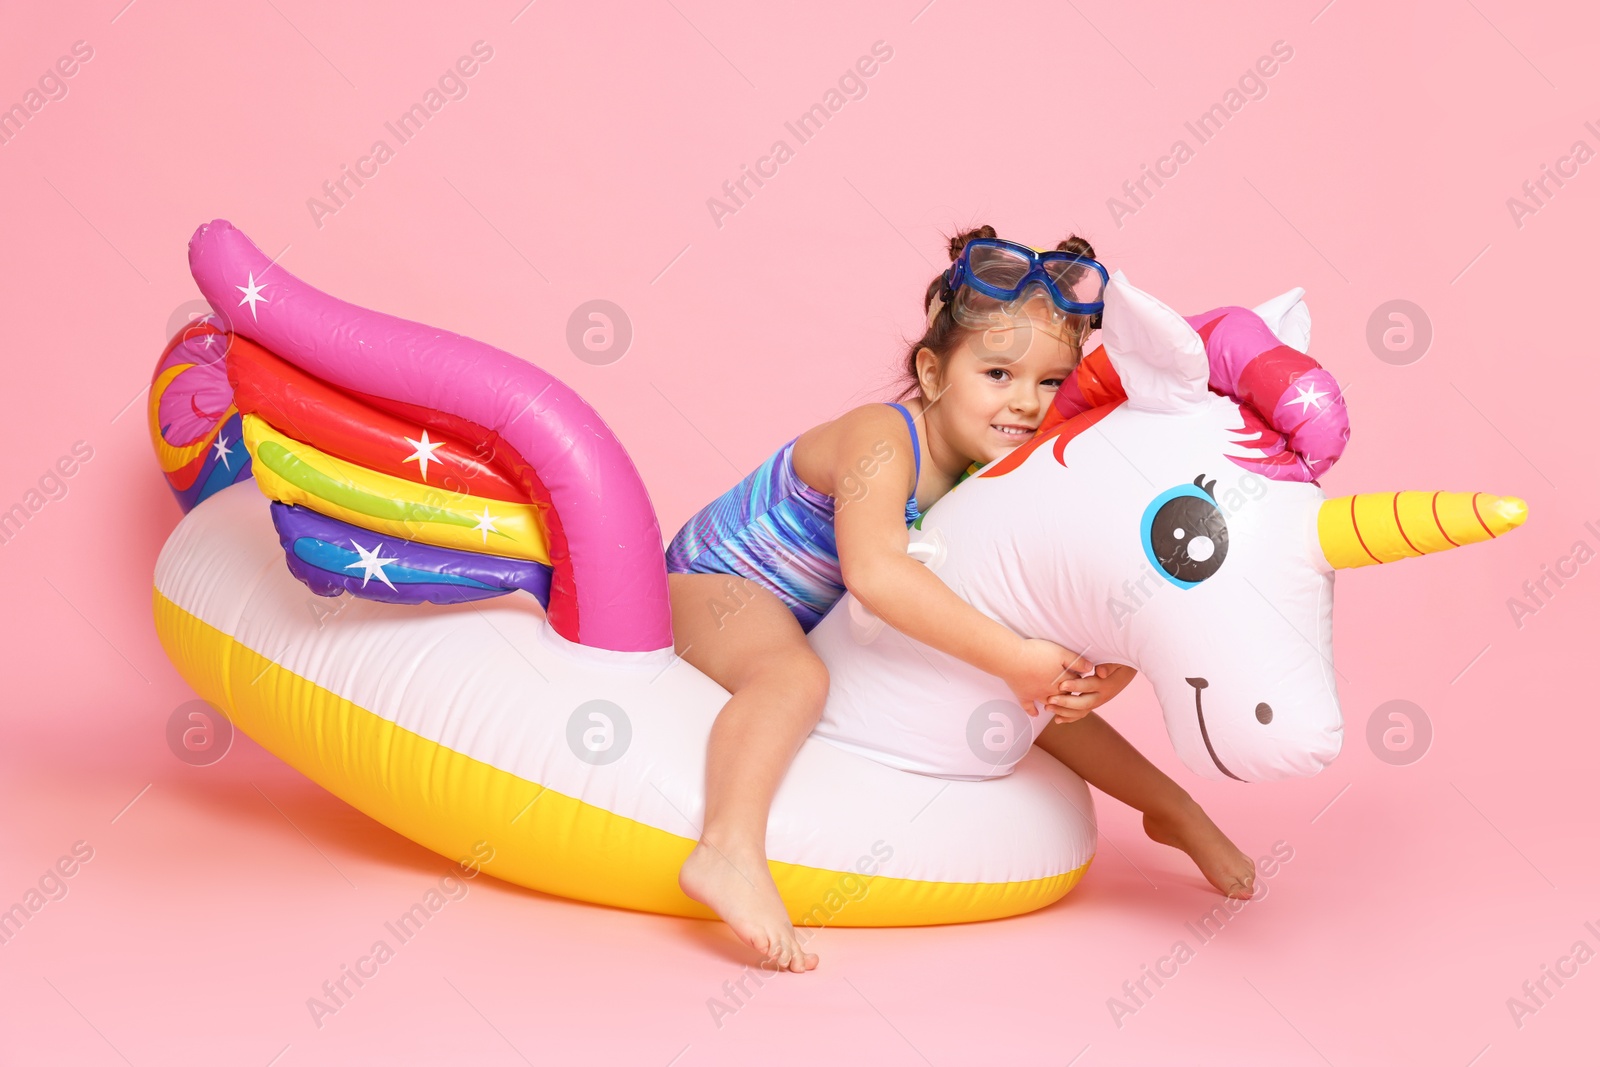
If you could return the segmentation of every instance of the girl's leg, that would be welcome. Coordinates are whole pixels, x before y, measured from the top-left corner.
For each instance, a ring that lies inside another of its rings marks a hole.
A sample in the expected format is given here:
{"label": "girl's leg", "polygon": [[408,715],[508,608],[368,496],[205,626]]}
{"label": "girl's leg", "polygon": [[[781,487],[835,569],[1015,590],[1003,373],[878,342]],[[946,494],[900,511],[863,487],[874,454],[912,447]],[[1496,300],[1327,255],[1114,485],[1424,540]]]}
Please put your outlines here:
{"label": "girl's leg", "polygon": [[712,908],[740,938],[780,968],[801,972],[816,967],[817,955],[803,951],[768,868],[765,851],[768,816],[772,798],[800,746],[819,719],[829,683],[826,668],[811,649],[796,618],[777,596],[745,579],[728,575],[669,574],[675,643],[678,654],[733,694],[716,717],[708,742],[705,814],[701,839],[680,870],[679,882],[686,894]]}
{"label": "girl's leg", "polygon": [[1253,893],[1254,863],[1228,839],[1186,790],[1157,768],[1096,713],[1091,712],[1073,723],[1051,723],[1035,743],[1098,789],[1144,813],[1144,831],[1155,841],[1176,847],[1190,855],[1210,883],[1229,897],[1249,898]]}

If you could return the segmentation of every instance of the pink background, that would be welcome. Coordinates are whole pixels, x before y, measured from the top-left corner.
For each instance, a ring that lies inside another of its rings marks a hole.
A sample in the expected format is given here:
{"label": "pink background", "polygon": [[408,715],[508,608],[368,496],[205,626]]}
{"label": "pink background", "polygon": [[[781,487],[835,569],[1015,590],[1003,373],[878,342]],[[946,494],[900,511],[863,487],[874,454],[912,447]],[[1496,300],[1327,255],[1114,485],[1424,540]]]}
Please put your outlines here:
{"label": "pink background", "polygon": [[[1506,602],[1580,540],[1600,549],[1595,472],[1594,237],[1600,214],[1600,161],[1588,164],[1519,228],[1505,202],[1600,120],[1594,17],[1525,4],[1232,3],[1220,12],[1169,4],[804,4],[788,12],[702,0],[627,4],[332,5],[293,0],[237,6],[114,1],[13,7],[0,40],[0,105],[16,101],[79,39],[95,54],[0,152],[7,343],[0,509],[11,506],[80,439],[94,455],[0,552],[7,689],[0,749],[0,906],[9,906],[80,839],[95,855],[0,953],[0,1059],[7,1063],[734,1062],[1505,1064],[1592,1059],[1600,962],[1590,962],[1519,1028],[1505,1002],[1600,923],[1592,666],[1600,563],[1589,563],[1519,628]],[[770,983],[719,1029],[705,1005],[750,960],[721,926],[583,906],[480,879],[319,1030],[304,1003],[436,880],[446,862],[366,819],[243,739],[214,767],[181,764],[163,739],[171,711],[193,697],[158,647],[150,616],[151,567],[178,514],[150,455],[141,394],[174,314],[194,298],[184,247],[198,223],[225,216],[302,278],[347,300],[476,336],[550,368],[595,405],[633,453],[666,534],[789,437],[860,402],[885,398],[949,231],[982,221],[1033,245],[1084,233],[1107,263],[1184,313],[1307,287],[1314,354],[1346,384],[1355,433],[1326,490],[1479,489],[1525,496],[1532,519],[1503,543],[1340,576],[1335,640],[1348,728],[1342,758],[1315,780],[1245,786],[1198,781],[1176,762],[1143,681],[1106,712],[1254,857],[1288,841],[1295,855],[1227,928],[1119,1028],[1106,1003],[1220,900],[1182,854],[1142,837],[1135,812],[1101,797],[1102,851],[1082,886],[1042,914],[960,928],[820,932],[820,970]],[[867,87],[719,229],[705,204],[880,39],[894,49]],[[306,204],[480,38],[495,52],[452,101],[319,229]],[[1105,202],[1158,157],[1278,39],[1294,56],[1145,206],[1116,225]],[[1394,698],[1416,702],[1434,724],[1431,749],[1406,767],[1381,762],[1364,740],[1372,710]],[[635,336],[622,360],[594,367],[566,348],[567,316],[596,297],[624,307]],[[1435,330],[1430,350],[1408,366],[1381,362],[1365,341],[1369,315],[1397,297],[1420,305]]]}

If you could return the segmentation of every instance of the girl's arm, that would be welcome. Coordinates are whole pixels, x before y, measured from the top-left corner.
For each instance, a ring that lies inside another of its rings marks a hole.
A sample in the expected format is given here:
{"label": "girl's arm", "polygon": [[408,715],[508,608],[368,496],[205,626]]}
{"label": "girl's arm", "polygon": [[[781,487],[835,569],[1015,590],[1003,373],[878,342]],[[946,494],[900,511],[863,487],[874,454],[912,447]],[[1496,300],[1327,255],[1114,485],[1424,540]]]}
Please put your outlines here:
{"label": "girl's arm", "polygon": [[874,405],[842,416],[829,465],[834,473],[835,531],[843,582],[862,604],[896,630],[1007,681],[1030,715],[1034,699],[1042,702],[1069,687],[1059,684],[1066,671],[1088,671],[1091,666],[1082,656],[1047,640],[1024,638],[967,603],[925,565],[907,555],[908,537],[903,508],[912,490],[915,470],[911,439],[902,418],[888,406]]}

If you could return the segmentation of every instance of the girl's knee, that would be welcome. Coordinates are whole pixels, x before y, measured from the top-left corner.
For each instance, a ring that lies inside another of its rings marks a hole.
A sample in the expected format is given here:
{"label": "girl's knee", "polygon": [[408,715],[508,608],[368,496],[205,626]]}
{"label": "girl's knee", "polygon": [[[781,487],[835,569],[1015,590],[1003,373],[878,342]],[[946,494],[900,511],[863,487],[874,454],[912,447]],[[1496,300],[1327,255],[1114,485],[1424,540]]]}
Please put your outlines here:
{"label": "girl's knee", "polygon": [[830,680],[826,665],[813,653],[795,656],[787,671],[789,684],[793,687],[797,697],[813,707],[819,717],[828,693]]}
{"label": "girl's knee", "polygon": [[821,659],[807,648],[795,652],[776,655],[757,665],[753,665],[745,685],[757,686],[782,694],[784,699],[816,707],[819,714],[829,689],[829,674]]}

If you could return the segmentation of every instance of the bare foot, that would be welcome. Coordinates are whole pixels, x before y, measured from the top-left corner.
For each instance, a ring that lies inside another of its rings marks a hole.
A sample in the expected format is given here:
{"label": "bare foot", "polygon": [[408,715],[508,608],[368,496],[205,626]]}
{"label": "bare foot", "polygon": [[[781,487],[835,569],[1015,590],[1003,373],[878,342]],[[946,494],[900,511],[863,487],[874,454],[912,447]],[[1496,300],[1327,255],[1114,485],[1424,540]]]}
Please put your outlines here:
{"label": "bare foot", "polygon": [[1172,812],[1146,813],[1143,822],[1146,833],[1152,840],[1181,849],[1190,856],[1210,883],[1227,897],[1247,899],[1253,895],[1255,865],[1216,825],[1198,804],[1189,798]]}
{"label": "bare foot", "polygon": [[724,920],[739,938],[780,969],[801,973],[815,968],[819,957],[802,949],[763,856],[755,850],[719,849],[701,840],[679,870],[679,885],[687,895],[711,908]]}

